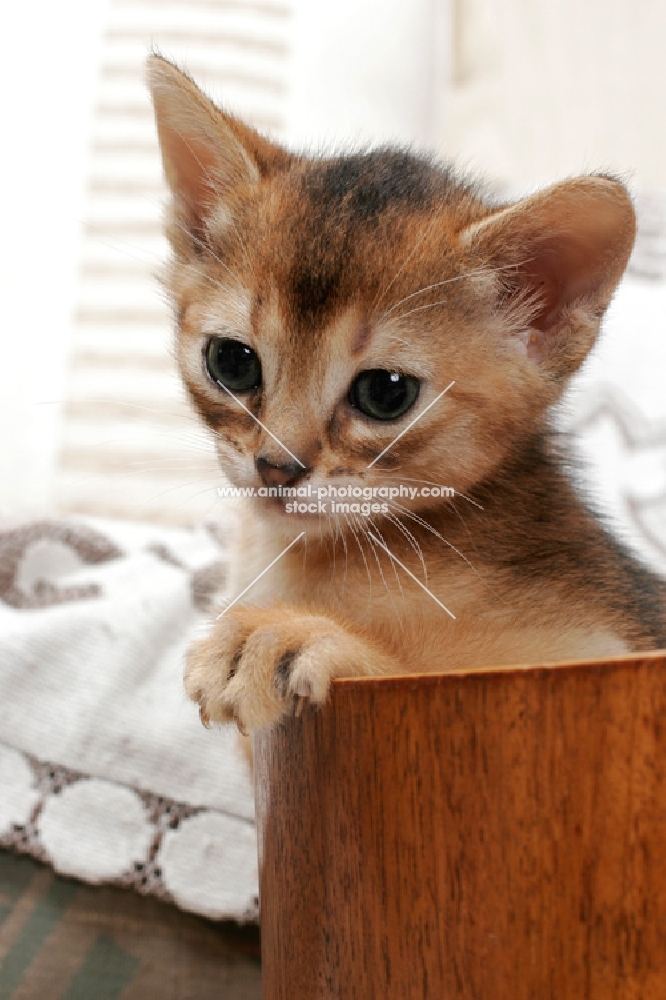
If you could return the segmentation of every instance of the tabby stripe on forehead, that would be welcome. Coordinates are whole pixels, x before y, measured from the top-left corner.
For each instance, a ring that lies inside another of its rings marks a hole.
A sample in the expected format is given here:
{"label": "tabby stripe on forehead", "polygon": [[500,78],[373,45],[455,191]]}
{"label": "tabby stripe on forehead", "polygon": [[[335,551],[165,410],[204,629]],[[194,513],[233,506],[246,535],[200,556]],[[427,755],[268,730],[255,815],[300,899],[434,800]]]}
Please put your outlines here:
{"label": "tabby stripe on forehead", "polygon": [[[99,83],[90,144],[90,181],[87,192],[78,305],[73,328],[68,400],[63,412],[62,446],[57,481],[58,498],[62,510],[181,523],[209,513],[211,493],[196,494],[220,480],[212,445],[187,401],[172,359],[173,321],[155,277],[167,253],[160,215],[165,193],[150,104],[144,78],[146,53],[162,46],[244,118],[279,139],[284,128],[292,9],[289,2],[265,0],[111,0],[101,55]],[[244,427],[247,416],[230,412],[221,404],[224,420]],[[210,400],[201,402],[211,412]]]}

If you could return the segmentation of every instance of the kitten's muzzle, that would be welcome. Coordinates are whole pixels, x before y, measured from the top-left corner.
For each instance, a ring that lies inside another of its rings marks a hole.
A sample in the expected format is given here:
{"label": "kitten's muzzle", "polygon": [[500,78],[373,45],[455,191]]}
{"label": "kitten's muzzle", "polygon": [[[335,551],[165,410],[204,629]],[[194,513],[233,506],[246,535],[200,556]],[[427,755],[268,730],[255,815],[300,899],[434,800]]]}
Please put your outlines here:
{"label": "kitten's muzzle", "polygon": [[260,456],[255,461],[256,469],[263,482],[267,487],[292,486],[309,473],[311,469],[303,467],[296,463],[275,464]]}

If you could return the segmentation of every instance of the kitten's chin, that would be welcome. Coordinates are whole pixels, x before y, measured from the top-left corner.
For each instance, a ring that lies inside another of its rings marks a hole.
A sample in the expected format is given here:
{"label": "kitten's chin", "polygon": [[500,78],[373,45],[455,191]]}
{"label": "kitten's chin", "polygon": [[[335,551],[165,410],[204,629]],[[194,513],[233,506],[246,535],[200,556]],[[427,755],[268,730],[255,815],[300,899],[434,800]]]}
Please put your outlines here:
{"label": "kitten's chin", "polygon": [[[336,530],[336,524],[337,518],[333,515],[321,512],[316,501],[311,504],[296,504],[276,498],[255,498],[254,507],[256,515],[275,532],[282,534],[291,538],[303,531],[310,535],[322,537],[334,534]],[[313,509],[303,510],[302,508],[311,506]]]}

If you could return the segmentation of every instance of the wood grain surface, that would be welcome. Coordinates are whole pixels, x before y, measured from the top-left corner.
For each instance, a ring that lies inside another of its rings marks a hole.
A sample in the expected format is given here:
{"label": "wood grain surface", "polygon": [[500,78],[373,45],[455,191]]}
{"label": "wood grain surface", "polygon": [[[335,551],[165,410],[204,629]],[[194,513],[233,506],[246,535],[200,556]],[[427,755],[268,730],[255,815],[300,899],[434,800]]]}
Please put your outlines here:
{"label": "wood grain surface", "polygon": [[607,662],[335,683],[328,705],[254,738],[259,838],[264,1000],[632,1000],[666,1000],[666,655]]}

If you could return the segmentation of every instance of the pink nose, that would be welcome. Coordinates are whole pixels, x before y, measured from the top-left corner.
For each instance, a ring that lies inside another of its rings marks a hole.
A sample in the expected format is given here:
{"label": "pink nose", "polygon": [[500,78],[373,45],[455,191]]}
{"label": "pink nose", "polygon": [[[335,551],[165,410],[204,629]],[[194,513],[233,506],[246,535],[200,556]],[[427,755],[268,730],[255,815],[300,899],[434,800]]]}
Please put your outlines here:
{"label": "pink nose", "polygon": [[288,486],[292,486],[310,471],[310,470],[301,466],[295,462],[277,465],[270,462],[262,457],[258,457],[255,464],[258,472],[262,480],[267,487]]}

